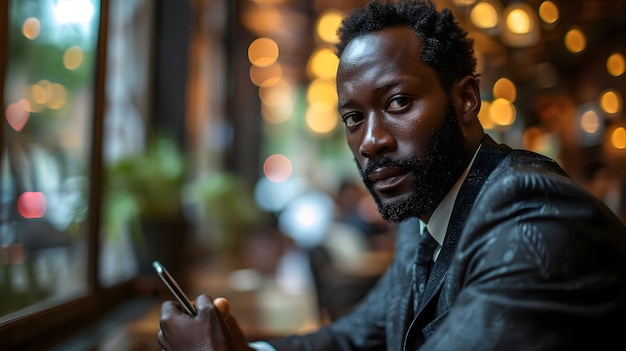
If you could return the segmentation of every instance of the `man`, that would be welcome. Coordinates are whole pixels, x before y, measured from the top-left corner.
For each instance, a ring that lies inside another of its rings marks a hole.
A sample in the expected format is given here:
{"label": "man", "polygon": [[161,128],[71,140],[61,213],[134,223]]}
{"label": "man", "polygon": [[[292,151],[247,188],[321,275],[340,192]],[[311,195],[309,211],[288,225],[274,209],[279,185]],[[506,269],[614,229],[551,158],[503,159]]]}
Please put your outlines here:
{"label": "man", "polygon": [[[340,26],[339,63],[337,75],[338,109],[345,125],[347,141],[364,180],[386,221],[402,222],[394,262],[372,291],[351,314],[311,334],[287,337],[262,344],[246,345],[226,300],[197,297],[198,317],[186,316],[174,302],[163,303],[159,341],[165,350],[244,350],[250,347],[272,350],[517,350],[626,349],[625,328],[626,229],[603,203],[576,185],[554,161],[540,155],[500,145],[484,133],[477,116],[481,104],[472,45],[447,9],[439,13],[431,2],[417,1],[392,3],[375,1],[351,13]],[[433,259],[425,255],[427,249],[416,249],[420,238],[435,238]],[[428,279],[421,269],[423,261],[432,266]]]}

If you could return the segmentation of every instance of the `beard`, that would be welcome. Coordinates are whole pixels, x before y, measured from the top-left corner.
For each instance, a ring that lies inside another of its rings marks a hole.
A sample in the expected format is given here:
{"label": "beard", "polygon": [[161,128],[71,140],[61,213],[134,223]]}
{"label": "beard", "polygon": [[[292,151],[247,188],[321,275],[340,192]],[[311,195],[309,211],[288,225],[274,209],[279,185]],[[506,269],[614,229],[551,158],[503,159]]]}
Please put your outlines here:
{"label": "beard", "polygon": [[[464,149],[464,138],[456,119],[451,105],[449,105],[446,112],[446,119],[444,125],[433,133],[432,142],[426,153],[426,159],[422,160],[415,156],[404,159],[392,159],[387,157],[373,160],[368,165],[367,169],[363,170],[357,161],[357,166],[365,185],[376,201],[380,214],[386,221],[398,223],[413,217],[419,217],[432,212],[443,199],[461,175],[469,163],[469,158]],[[397,200],[385,202],[377,195],[369,178],[370,172],[381,167],[409,167],[412,175],[415,179],[411,193]]]}

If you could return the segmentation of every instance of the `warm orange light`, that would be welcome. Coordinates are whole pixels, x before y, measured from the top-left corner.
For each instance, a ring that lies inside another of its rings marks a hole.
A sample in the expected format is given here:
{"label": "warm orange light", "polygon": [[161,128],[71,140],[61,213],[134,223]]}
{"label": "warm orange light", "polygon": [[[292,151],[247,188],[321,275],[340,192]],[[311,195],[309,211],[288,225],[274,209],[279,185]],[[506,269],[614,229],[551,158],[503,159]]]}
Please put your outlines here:
{"label": "warm orange light", "polygon": [[534,151],[537,152],[540,148],[540,141],[543,135],[543,133],[539,128],[535,127],[530,127],[524,132],[522,140],[523,145],[526,150]]}
{"label": "warm orange light", "polygon": [[63,58],[64,67],[69,70],[74,70],[78,68],[82,64],[84,55],[83,56],[83,51],[80,47],[76,46],[72,46],[65,51]]}
{"label": "warm orange light", "polygon": [[474,5],[470,13],[470,19],[473,25],[479,28],[483,29],[487,29],[496,27],[499,21],[499,17],[498,13],[496,9],[493,5],[489,3],[484,1],[480,1]]}
{"label": "warm orange light", "polygon": [[265,105],[272,106],[278,106],[282,104],[286,101],[292,100],[292,90],[290,84],[283,80],[281,80],[274,85],[269,87],[261,87],[259,90],[259,96],[261,100]]}
{"label": "warm orange light", "polygon": [[557,6],[551,1],[544,1],[539,8],[539,15],[543,22],[547,24],[554,24],[559,18],[559,11]]}
{"label": "warm orange light", "polygon": [[261,103],[261,115],[263,119],[266,123],[274,125],[279,124],[285,122],[290,119],[293,113],[294,107],[294,102],[290,99],[277,106],[269,106],[265,104]]}
{"label": "warm orange light", "polygon": [[40,22],[37,18],[31,17],[25,20],[22,26],[22,34],[27,38],[31,40],[32,40],[36,39],[39,35],[40,34],[41,26]]}
{"label": "warm orange light", "polygon": [[605,113],[612,116],[617,114],[621,111],[622,107],[622,99],[620,94],[617,90],[610,89],[603,92],[600,97],[600,106]]}
{"label": "warm orange light", "polygon": [[30,94],[31,100],[37,104],[45,104],[47,101],[47,89],[49,88],[50,84],[49,82],[45,81],[41,81],[37,84],[33,84],[30,88]]}
{"label": "warm orange light", "polygon": [[56,83],[52,83],[50,86],[50,90],[48,100],[48,108],[53,109],[59,109],[65,106],[66,102],[67,93],[66,89],[63,85]]}
{"label": "warm orange light", "polygon": [[624,56],[620,53],[613,53],[607,60],[607,71],[613,76],[617,77],[622,75],[626,70],[626,64]]}
{"label": "warm orange light", "polygon": [[336,44],[339,40],[337,36],[337,30],[342,20],[342,13],[335,10],[331,10],[326,12],[321,15],[317,22],[316,29],[318,37],[325,42],[332,44]]}
{"label": "warm orange light", "polygon": [[339,122],[339,118],[336,107],[321,103],[315,103],[317,104],[310,105],[306,113],[305,119],[307,127],[316,134],[327,134],[333,131],[337,126]]}
{"label": "warm orange light", "polygon": [[279,48],[276,42],[269,38],[262,37],[255,40],[249,45],[248,50],[248,56],[250,63],[255,66],[262,67],[267,67],[275,63],[279,56]]}
{"label": "warm orange light", "polygon": [[503,98],[499,98],[493,101],[489,109],[489,113],[492,119],[497,125],[502,126],[508,126],[513,124],[516,118],[516,110],[513,104],[509,101]]}
{"label": "warm orange light", "polygon": [[600,119],[596,111],[592,109],[586,111],[582,114],[580,123],[581,129],[585,132],[589,134],[593,134],[597,132],[600,128]]}
{"label": "warm orange light", "polygon": [[314,78],[318,78],[334,80],[339,62],[339,58],[335,55],[334,51],[328,48],[322,48],[313,53],[309,61],[309,66],[308,66],[310,75]]}
{"label": "warm orange light", "polygon": [[490,130],[496,127],[495,123],[493,121],[489,112],[491,105],[491,103],[487,101],[482,101],[480,111],[479,109],[478,117],[480,122],[484,129]]}
{"label": "warm orange light", "polygon": [[519,34],[525,34],[530,32],[532,28],[532,22],[530,17],[528,13],[521,8],[517,8],[510,11],[507,15],[506,20],[506,24],[508,28],[512,33]]}
{"label": "warm orange light", "polygon": [[510,79],[506,78],[500,78],[494,83],[493,90],[493,95],[494,99],[500,98],[504,98],[510,102],[515,102],[517,93],[516,88],[514,84]]}
{"label": "warm orange light", "polygon": [[572,28],[566,33],[565,38],[565,45],[568,50],[573,53],[579,53],[586,49],[586,38],[584,34],[580,29],[576,28]]}
{"label": "warm orange light", "polygon": [[320,79],[317,79],[311,82],[307,91],[307,100],[310,104],[317,103],[324,103],[332,106],[336,106],[338,102],[338,99],[335,85],[333,81]]}
{"label": "warm orange light", "polygon": [[475,0],[453,0],[453,3],[458,6],[468,6],[473,4],[477,1]]}
{"label": "warm orange light", "polygon": [[618,127],[612,132],[611,137],[611,142],[614,147],[621,150],[626,148],[626,129],[623,127]]}
{"label": "warm orange light", "polygon": [[275,84],[281,79],[282,75],[282,68],[279,63],[275,63],[271,65],[266,67],[261,67],[252,65],[249,72],[250,78],[253,84],[259,87],[266,87],[271,86]]}

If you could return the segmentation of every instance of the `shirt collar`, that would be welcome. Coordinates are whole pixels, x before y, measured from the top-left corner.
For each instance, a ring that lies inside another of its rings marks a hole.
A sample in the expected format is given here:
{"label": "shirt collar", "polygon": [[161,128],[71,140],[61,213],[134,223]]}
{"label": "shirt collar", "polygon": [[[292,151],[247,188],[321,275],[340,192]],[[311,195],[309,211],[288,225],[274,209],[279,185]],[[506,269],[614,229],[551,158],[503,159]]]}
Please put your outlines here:
{"label": "shirt collar", "polygon": [[466,178],[480,148],[481,144],[477,149],[472,158],[472,159],[462,174],[441,202],[436,208],[430,218],[428,224],[427,224],[420,220],[420,232],[421,234],[426,226],[429,232],[434,239],[438,242],[439,246],[442,246],[446,235],[448,225],[456,198],[461,187]]}

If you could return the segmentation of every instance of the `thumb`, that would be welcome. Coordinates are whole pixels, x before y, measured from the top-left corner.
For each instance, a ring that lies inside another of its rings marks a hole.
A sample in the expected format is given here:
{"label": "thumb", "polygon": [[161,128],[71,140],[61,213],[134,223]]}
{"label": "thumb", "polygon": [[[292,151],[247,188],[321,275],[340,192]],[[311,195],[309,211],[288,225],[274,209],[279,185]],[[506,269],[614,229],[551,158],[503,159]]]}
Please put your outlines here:
{"label": "thumb", "polygon": [[233,344],[232,346],[233,350],[250,350],[247,345],[247,341],[243,332],[237,320],[234,316],[230,314],[230,305],[229,301],[225,298],[219,297],[213,301],[214,304],[220,312],[224,319],[228,327]]}
{"label": "thumb", "polygon": [[229,301],[225,298],[221,297],[219,297],[213,300],[213,304],[216,306],[220,313],[224,318],[228,317],[230,314],[230,305]]}

